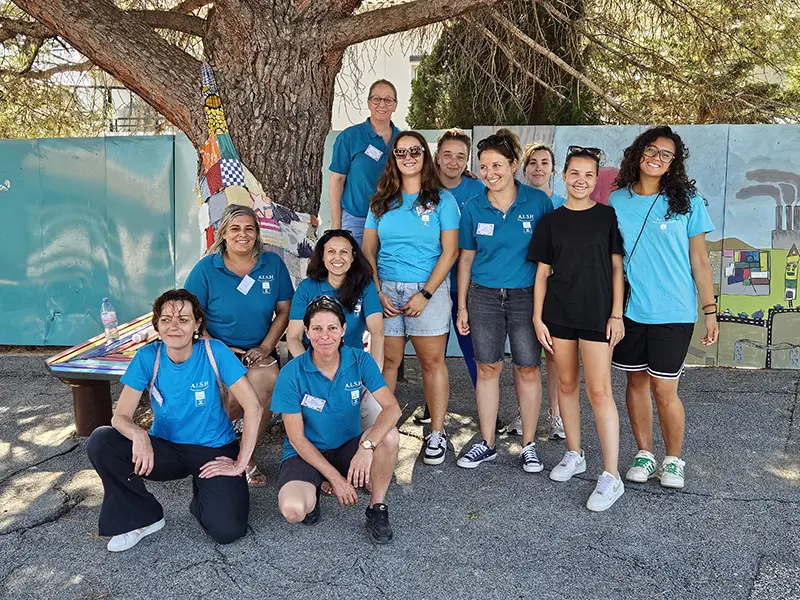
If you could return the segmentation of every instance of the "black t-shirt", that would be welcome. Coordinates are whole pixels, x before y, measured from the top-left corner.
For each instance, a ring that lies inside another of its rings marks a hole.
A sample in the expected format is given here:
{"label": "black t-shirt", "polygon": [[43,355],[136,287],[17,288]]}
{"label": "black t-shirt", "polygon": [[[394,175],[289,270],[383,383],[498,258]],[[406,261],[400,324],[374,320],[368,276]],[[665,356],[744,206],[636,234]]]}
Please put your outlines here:
{"label": "black t-shirt", "polygon": [[530,243],[528,255],[529,260],[551,265],[553,273],[549,276],[542,317],[543,321],[573,328],[604,332],[612,307],[612,254],[623,254],[623,245],[614,209],[598,203],[588,210],[575,211],[563,206],[544,216],[537,224]]}

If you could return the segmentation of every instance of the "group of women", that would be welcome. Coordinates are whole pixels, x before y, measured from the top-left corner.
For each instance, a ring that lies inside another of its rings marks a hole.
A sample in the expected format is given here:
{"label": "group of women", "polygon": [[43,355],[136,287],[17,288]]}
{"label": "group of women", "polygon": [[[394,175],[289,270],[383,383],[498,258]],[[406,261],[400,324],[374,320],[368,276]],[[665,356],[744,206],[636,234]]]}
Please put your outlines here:
{"label": "group of women", "polygon": [[[605,467],[586,505],[592,511],[607,510],[625,491],[619,471],[619,419],[611,388],[611,365],[628,372],[626,400],[638,451],[625,478],[641,483],[658,474],[663,487],[684,487],[684,465],[681,455],[685,418],[677,389],[697,315],[697,292],[706,319],[703,345],[716,342],[716,309],[705,235],[713,229],[704,201],[684,172],[687,152],[680,137],[666,125],[645,131],[626,149],[608,206],[592,201],[602,155],[598,148],[570,146],[561,173],[567,197],[555,195],[550,187],[556,160],[550,147],[534,143],[523,151],[515,134],[504,128],[477,143],[480,180],[467,171],[472,141],[462,130],[449,130],[440,137],[433,157],[422,134],[398,130],[390,120],[398,99],[393,85],[381,79],[369,90],[370,119],[339,134],[333,153],[330,193],[333,228],[322,235],[310,260],[306,279],[294,290],[283,260],[262,248],[257,216],[247,207],[232,204],[222,216],[215,244],[190,274],[183,290],[166,291],[153,305],[153,322],[161,340],[138,351],[122,381],[124,388],[111,425],[94,431],[86,449],[106,488],[100,519],[100,535],[112,536],[107,549],[122,551],[165,526],[161,507],[142,482],[193,477],[192,513],[215,540],[227,544],[246,532],[249,486],[266,484],[252,453],[272,411],[283,413],[286,435],[278,480],[278,505],[287,522],[313,524],[320,518],[320,493],[334,494],[342,505],[357,504],[359,486],[370,492],[365,525],[372,541],[383,544],[393,539],[385,498],[397,458],[400,409],[394,394],[406,341],[411,340],[421,369],[429,433],[425,436],[423,463],[444,463],[449,445],[444,426],[450,392],[445,352],[451,321],[475,388],[481,439],[457,460],[458,467],[473,468],[498,457],[495,441],[502,369],[509,341],[519,418],[506,429],[522,435],[521,467],[530,474],[545,470],[534,441],[542,400],[541,360],[547,358],[548,438],[567,440],[564,458],[550,470],[550,479],[563,482],[587,469],[580,437],[580,362],[599,435]],[[132,417],[145,388],[152,398],[154,424],[148,433],[135,424]],[[651,391],[656,403],[667,454],[659,467],[653,452]],[[284,331],[293,359],[278,371],[276,346]],[[243,416],[242,443],[237,442],[231,421]],[[531,186],[514,177],[520,168]]]}

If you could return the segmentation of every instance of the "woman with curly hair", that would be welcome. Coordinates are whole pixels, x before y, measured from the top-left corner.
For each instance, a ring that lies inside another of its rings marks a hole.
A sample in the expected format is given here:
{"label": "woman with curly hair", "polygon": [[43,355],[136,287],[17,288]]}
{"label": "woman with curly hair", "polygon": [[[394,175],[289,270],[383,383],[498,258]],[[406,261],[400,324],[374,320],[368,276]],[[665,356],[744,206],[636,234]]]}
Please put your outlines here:
{"label": "woman with curly hair", "polygon": [[373,268],[374,278],[385,317],[384,360],[383,374],[390,389],[394,393],[407,336],[414,347],[422,372],[424,394],[431,418],[431,432],[426,438],[423,463],[437,465],[445,461],[447,442],[444,426],[449,394],[449,380],[445,360],[445,345],[450,322],[451,303],[448,276],[458,252],[459,209],[455,198],[449,191],[442,189],[424,137],[416,131],[406,131],[399,134],[391,144],[384,172],[379,181],[377,192],[371,199],[370,212],[365,225],[363,251]]}
{"label": "woman with curly hair", "polygon": [[[714,229],[704,201],[686,174],[685,163],[688,153],[680,136],[666,125],[647,129],[626,149],[609,203],[615,209],[624,243],[626,276],[630,289],[624,320],[626,335],[614,350],[612,366],[627,372],[627,405],[632,428],[639,450],[626,476],[629,481],[645,482],[658,472],[662,486],[676,488],[684,487],[684,462],[681,457],[685,420],[684,409],[678,395],[678,384],[697,318],[697,292],[704,315],[705,334],[701,340],[704,345],[714,344],[719,337],[712,277],[705,236]],[[666,452],[662,466],[657,469],[653,449],[651,388],[655,399]]]}

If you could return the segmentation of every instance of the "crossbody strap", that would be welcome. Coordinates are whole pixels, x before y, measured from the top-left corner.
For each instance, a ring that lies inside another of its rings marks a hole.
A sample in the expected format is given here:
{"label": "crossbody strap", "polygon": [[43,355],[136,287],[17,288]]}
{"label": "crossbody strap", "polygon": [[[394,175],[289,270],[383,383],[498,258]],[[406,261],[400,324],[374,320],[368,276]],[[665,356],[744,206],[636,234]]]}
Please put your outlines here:
{"label": "crossbody strap", "polygon": [[210,342],[208,338],[203,338],[206,352],[210,363],[215,374],[219,390],[222,392],[223,388],[217,364],[215,358],[211,349]]}
{"label": "crossbody strap", "polygon": [[153,374],[148,389],[152,388],[156,379],[158,372],[160,364],[160,356],[161,344],[156,344],[156,356],[154,364]]}
{"label": "crossbody strap", "polygon": [[659,192],[650,207],[643,222],[642,226],[629,256],[628,257],[628,263],[629,265],[633,255],[640,239],[642,235],[648,219],[654,206],[661,194],[661,192]]}

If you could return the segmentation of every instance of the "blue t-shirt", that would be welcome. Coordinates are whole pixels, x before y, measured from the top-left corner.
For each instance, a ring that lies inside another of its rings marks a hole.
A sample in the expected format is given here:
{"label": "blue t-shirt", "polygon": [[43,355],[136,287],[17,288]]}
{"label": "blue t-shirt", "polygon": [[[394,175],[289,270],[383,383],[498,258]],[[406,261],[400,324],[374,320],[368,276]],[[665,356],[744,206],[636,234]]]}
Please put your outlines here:
{"label": "blue t-shirt", "polygon": [[[154,384],[162,396],[163,405],[151,398],[153,417],[150,435],[178,444],[189,444],[217,448],[235,441],[235,434],[230,420],[223,407],[215,373],[207,355],[203,340],[194,343],[191,355],[187,361],[176,365],[168,356],[165,345],[160,342],[147,345],[139,349],[121,379],[122,383],[139,392],[147,389],[153,376],[156,352],[160,352],[159,368]],[[228,388],[246,374],[246,369],[232,351],[218,340],[210,340],[211,349],[222,381]]]}
{"label": "blue t-shirt", "polygon": [[553,210],[550,198],[542,191],[517,182],[516,199],[505,215],[490,203],[485,191],[465,205],[462,214],[459,233],[459,246],[463,249],[477,251],[472,266],[471,278],[476,284],[490,288],[504,288],[517,289],[533,286],[538,264],[527,260],[528,250],[535,226],[543,216]]}
{"label": "blue t-shirt", "polygon": [[[473,197],[480,194],[485,187],[484,183],[480,180],[471,178],[466,176],[462,176],[462,180],[458,186],[447,190],[452,193],[456,200],[460,209]],[[450,273],[450,287],[451,293],[457,292],[457,279],[458,261],[457,259]]]}
{"label": "blue t-shirt", "polygon": [[410,194],[402,193],[402,206],[391,210],[378,219],[371,210],[365,224],[365,229],[377,229],[380,246],[377,258],[378,274],[381,280],[413,283],[426,282],[442,253],[440,231],[455,230],[459,228],[460,212],[456,199],[448,190],[439,189],[440,202],[433,208],[425,209],[417,201],[418,194]]}
{"label": "blue t-shirt", "polygon": [[567,199],[563,196],[557,193],[553,192],[553,193],[550,199],[554,210],[562,206],[566,203]]}
{"label": "blue t-shirt", "polygon": [[376,191],[378,181],[383,172],[389,146],[400,130],[391,122],[392,138],[387,145],[382,136],[374,131],[368,118],[365,122],[349,127],[341,132],[335,140],[330,170],[346,176],[345,184],[341,200],[342,209],[354,216],[366,217],[369,210],[369,200]]}
{"label": "blue t-shirt", "polygon": [[[313,363],[313,349],[290,361],[280,372],[274,389],[271,407],[273,411],[288,414],[302,413],[305,437],[320,451],[338,448],[362,433],[360,418],[362,387],[373,393],[386,385],[377,364],[369,354],[359,349],[343,346],[340,350],[340,365],[332,381],[323,375]],[[298,454],[286,436],[282,461]]]}
{"label": "blue t-shirt", "polygon": [[[620,231],[624,241],[626,275],[631,287],[631,295],[625,315],[636,322],[650,324],[695,323],[697,319],[696,287],[692,275],[689,250],[689,238],[713,231],[714,227],[707,210],[704,199],[697,194],[692,198],[690,211],[684,215],[674,215],[667,219],[668,201],[666,195],[640,196],[631,190],[619,189],[610,194],[609,203],[616,211]],[[640,231],[642,235],[631,258],[630,255]],[[652,210],[642,231],[642,224],[652,204]]]}
{"label": "blue t-shirt", "polygon": [[[353,311],[349,311],[344,307],[347,328],[344,340],[346,345],[354,348],[363,349],[363,335],[367,327],[366,318],[373,314],[382,314],[383,310],[374,282],[370,281],[364,289]],[[292,301],[289,319],[303,321],[308,304],[317,297],[324,295],[338,299],[338,292],[325,280],[306,278],[298,286]],[[308,347],[307,339],[303,342]]]}
{"label": "blue t-shirt", "polygon": [[206,314],[208,334],[230,346],[247,350],[259,345],[265,339],[272,323],[277,303],[291,299],[294,292],[289,272],[281,258],[275,253],[267,251],[260,254],[256,265],[248,275],[253,281],[248,290],[241,286],[243,279],[225,267],[222,253],[216,253],[202,258],[191,271],[184,285],[185,289],[196,295]]}

